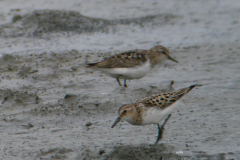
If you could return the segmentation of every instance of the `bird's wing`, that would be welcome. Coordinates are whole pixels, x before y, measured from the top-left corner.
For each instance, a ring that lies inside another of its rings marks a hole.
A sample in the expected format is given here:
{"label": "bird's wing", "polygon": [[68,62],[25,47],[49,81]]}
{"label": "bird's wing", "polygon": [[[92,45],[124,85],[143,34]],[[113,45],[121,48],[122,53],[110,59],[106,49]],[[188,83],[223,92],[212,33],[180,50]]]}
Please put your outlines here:
{"label": "bird's wing", "polygon": [[115,55],[103,60],[103,61],[96,63],[89,63],[88,66],[90,68],[129,68],[137,66],[142,64],[146,62],[147,60],[146,54],[141,50],[140,51],[134,50],[135,51],[130,51]]}
{"label": "bird's wing", "polygon": [[136,102],[138,104],[142,103],[143,104],[147,107],[157,107],[158,109],[162,109],[162,110],[166,108],[174,103],[184,96],[187,93],[191,90],[196,86],[199,86],[197,85],[192,85],[192,86],[185,88],[172,92],[160,94],[150,96],[143,98]]}

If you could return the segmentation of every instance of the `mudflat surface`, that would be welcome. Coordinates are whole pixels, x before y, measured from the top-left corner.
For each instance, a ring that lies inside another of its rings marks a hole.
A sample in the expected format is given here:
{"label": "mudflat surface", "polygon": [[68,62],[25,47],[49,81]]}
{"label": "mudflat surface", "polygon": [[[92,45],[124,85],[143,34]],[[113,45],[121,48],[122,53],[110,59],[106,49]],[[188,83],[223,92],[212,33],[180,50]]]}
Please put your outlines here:
{"label": "mudflat surface", "polygon": [[[240,135],[239,118],[240,110],[239,106],[240,80],[240,25],[239,21],[240,1],[236,0],[226,1],[222,0],[216,1],[212,0],[206,1],[189,0],[177,1],[110,1],[104,0],[93,3],[93,1],[59,1],[0,0],[0,7],[0,98],[0,159],[155,159],[210,159],[240,159]],[[121,104],[131,103],[147,95],[176,90],[194,84],[204,84],[184,97],[178,108],[172,115],[165,127],[164,137],[157,146],[152,147],[157,135],[157,125],[133,126],[125,122],[118,124],[114,129],[110,128],[116,117],[118,108]],[[159,44],[165,46],[170,49],[171,54],[179,63],[168,61],[158,65],[144,78],[128,82],[128,88],[120,87],[114,79],[100,72],[90,70],[85,68],[86,62],[97,62],[108,56],[132,49],[148,49]],[[169,87],[171,80],[175,82],[173,88]]]}

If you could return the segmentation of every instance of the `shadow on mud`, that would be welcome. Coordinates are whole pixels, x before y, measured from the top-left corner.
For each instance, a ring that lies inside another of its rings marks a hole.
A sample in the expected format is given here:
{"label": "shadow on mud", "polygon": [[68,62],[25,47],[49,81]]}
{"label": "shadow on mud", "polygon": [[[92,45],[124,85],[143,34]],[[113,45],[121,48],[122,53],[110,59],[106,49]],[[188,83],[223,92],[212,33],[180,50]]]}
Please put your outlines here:
{"label": "shadow on mud", "polygon": [[142,160],[147,160],[145,159],[152,160],[156,160],[154,159],[163,160],[204,160],[223,160],[231,158],[235,159],[236,158],[240,158],[240,154],[233,154],[227,153],[229,154],[221,153],[213,155],[208,155],[206,154],[207,153],[195,151],[197,152],[192,152],[192,155],[188,156],[183,156],[184,152],[181,153],[181,151],[176,151],[176,147],[166,144],[158,144],[157,146],[153,147],[146,144],[144,145],[145,144],[138,146],[129,146],[131,145],[125,146],[119,146],[114,149],[108,156],[107,154],[107,159],[122,160],[120,159],[131,160],[135,159]]}

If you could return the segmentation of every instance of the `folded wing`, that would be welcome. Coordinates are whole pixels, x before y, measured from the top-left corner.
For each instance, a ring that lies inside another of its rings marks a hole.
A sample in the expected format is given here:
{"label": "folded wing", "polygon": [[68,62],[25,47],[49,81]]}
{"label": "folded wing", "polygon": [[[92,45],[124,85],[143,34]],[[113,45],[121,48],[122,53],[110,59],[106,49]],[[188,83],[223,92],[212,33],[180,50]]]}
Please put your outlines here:
{"label": "folded wing", "polygon": [[147,61],[147,59],[146,54],[142,51],[128,51],[130,52],[126,52],[116,55],[112,56],[100,62],[94,63],[89,63],[87,67],[90,68],[127,68],[136,67],[137,65],[141,65]]}
{"label": "folded wing", "polygon": [[156,106],[158,109],[162,109],[162,110],[166,108],[174,103],[180,99],[186,94],[190,91],[196,86],[199,86],[197,85],[192,85],[192,86],[185,88],[172,92],[160,94],[149,96],[139,100],[139,101],[136,102],[137,104],[142,103],[147,107],[152,107]]}

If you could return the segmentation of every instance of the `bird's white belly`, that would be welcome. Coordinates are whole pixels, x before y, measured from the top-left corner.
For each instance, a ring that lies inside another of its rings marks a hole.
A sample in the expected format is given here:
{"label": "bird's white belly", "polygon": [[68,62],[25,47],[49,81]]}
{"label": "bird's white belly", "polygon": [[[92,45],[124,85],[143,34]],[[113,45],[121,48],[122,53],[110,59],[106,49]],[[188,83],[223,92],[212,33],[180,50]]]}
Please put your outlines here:
{"label": "bird's white belly", "polygon": [[153,124],[157,124],[161,121],[167,117],[167,115],[171,114],[178,105],[179,103],[179,101],[176,102],[170,106],[163,110],[158,109],[153,107],[149,108],[149,110],[147,110],[146,114],[144,114],[142,118],[143,120],[143,125]]}
{"label": "bird's white belly", "polygon": [[147,62],[140,66],[131,68],[113,68],[109,69],[103,68],[99,68],[99,70],[112,77],[115,78],[119,77],[119,79],[138,79],[143,77],[148,73],[151,68],[151,65],[148,60]]}

